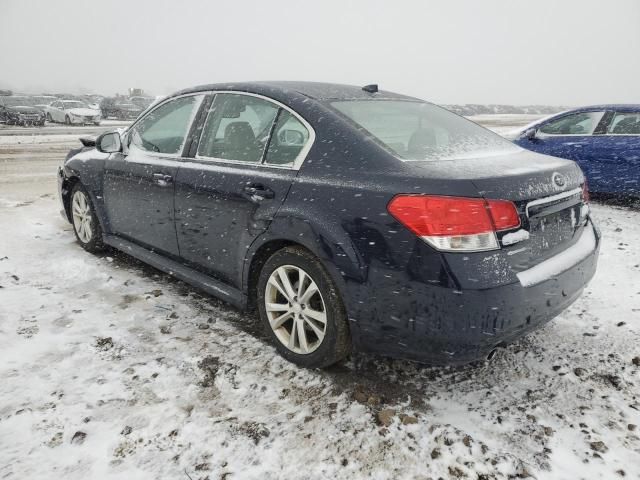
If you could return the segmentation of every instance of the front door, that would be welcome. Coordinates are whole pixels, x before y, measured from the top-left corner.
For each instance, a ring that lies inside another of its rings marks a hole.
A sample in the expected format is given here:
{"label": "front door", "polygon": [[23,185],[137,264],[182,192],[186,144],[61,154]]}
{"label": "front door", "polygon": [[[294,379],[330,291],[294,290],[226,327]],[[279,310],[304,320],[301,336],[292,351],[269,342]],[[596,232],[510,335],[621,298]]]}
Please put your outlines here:
{"label": "front door", "polygon": [[104,197],[110,232],[126,238],[152,250],[156,250],[178,257],[179,252],[174,221],[174,201],[175,179],[186,137],[195,114],[202,100],[203,95],[189,95],[172,99],[155,108],[133,125],[124,137],[122,154],[113,154],[105,163],[104,178]]}
{"label": "front door", "polygon": [[561,117],[552,119],[542,124],[536,133],[535,137],[530,139],[525,138],[518,141],[521,146],[540,153],[576,161],[583,159],[588,155],[591,140],[593,135],[599,133],[600,129],[604,127],[604,111],[587,111],[567,114]]}
{"label": "front door", "polygon": [[297,173],[297,165],[308,149],[310,131],[295,114],[264,98],[242,94],[220,93],[215,96],[206,120],[195,158],[181,165],[176,182],[176,225],[181,255],[184,261],[237,288],[241,288],[242,271],[247,250],[255,239],[266,230],[284,200]]}

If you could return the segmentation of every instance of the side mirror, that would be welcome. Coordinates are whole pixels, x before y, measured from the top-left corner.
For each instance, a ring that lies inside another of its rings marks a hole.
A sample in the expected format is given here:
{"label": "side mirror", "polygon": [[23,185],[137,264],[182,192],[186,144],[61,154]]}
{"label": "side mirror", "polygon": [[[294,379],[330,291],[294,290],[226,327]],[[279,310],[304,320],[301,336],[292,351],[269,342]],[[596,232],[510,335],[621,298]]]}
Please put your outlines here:
{"label": "side mirror", "polygon": [[117,132],[109,132],[104,134],[103,134],[96,139],[96,148],[99,152],[106,153],[114,153],[122,151],[122,144],[120,134]]}
{"label": "side mirror", "polygon": [[529,140],[533,140],[536,139],[537,129],[535,128],[531,128],[529,129],[528,129],[522,134],[522,138],[525,138]]}

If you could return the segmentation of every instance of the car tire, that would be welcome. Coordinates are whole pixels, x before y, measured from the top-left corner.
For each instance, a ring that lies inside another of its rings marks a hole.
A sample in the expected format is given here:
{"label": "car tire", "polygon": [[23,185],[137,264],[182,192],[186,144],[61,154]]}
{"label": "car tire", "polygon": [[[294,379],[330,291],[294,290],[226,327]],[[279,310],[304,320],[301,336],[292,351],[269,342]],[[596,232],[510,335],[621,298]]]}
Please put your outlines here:
{"label": "car tire", "polygon": [[94,253],[103,250],[104,246],[102,242],[102,230],[89,195],[87,191],[81,183],[77,182],[72,188],[69,203],[69,207],[72,226],[77,240],[83,248],[89,252]]}
{"label": "car tire", "polygon": [[95,127],[96,126],[100,126],[100,122],[94,122]]}
{"label": "car tire", "polygon": [[53,120],[50,113],[47,113],[46,116],[46,121],[50,123],[53,123]]}
{"label": "car tire", "polygon": [[69,116],[67,114],[65,117],[65,124],[70,125],[71,125],[71,121]]}
{"label": "car tire", "polygon": [[257,290],[257,303],[261,320],[268,334],[273,341],[279,353],[286,359],[300,366],[308,368],[321,368],[329,366],[347,357],[351,350],[351,342],[346,311],[336,286],[329,274],[317,258],[306,249],[299,247],[287,247],[276,252],[266,261],[259,275]]}

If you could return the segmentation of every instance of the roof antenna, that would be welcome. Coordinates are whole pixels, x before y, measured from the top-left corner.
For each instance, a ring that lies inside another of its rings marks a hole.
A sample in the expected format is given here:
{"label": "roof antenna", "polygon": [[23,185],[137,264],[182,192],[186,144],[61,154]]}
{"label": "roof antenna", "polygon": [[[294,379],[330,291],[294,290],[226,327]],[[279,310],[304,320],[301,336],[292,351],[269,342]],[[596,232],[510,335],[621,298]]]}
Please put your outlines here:
{"label": "roof antenna", "polygon": [[362,87],[363,92],[364,91],[370,93],[377,93],[378,91],[378,85],[376,84],[372,84]]}

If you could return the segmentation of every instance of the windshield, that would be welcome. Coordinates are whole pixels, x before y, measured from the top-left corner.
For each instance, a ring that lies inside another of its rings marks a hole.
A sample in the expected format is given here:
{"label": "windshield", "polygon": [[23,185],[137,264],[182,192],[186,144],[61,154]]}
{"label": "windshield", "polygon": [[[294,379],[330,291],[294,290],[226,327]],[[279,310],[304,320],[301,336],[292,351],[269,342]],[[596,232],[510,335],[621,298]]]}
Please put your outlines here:
{"label": "windshield", "polygon": [[56,97],[42,96],[33,96],[35,97],[31,97],[34,105],[49,105],[58,99]]}
{"label": "windshield", "polygon": [[354,100],[330,102],[332,106],[351,120],[359,127],[400,158],[406,160],[432,160],[453,159],[502,154],[521,150],[521,149],[496,134],[440,107],[425,102],[393,100]]}
{"label": "windshield", "polygon": [[63,101],[64,109],[81,108],[87,108],[87,106],[84,102],[78,101]]}
{"label": "windshield", "polygon": [[9,96],[5,96],[7,97],[2,97],[2,103],[6,106],[10,107],[21,106],[34,106],[33,100],[29,97]]}

